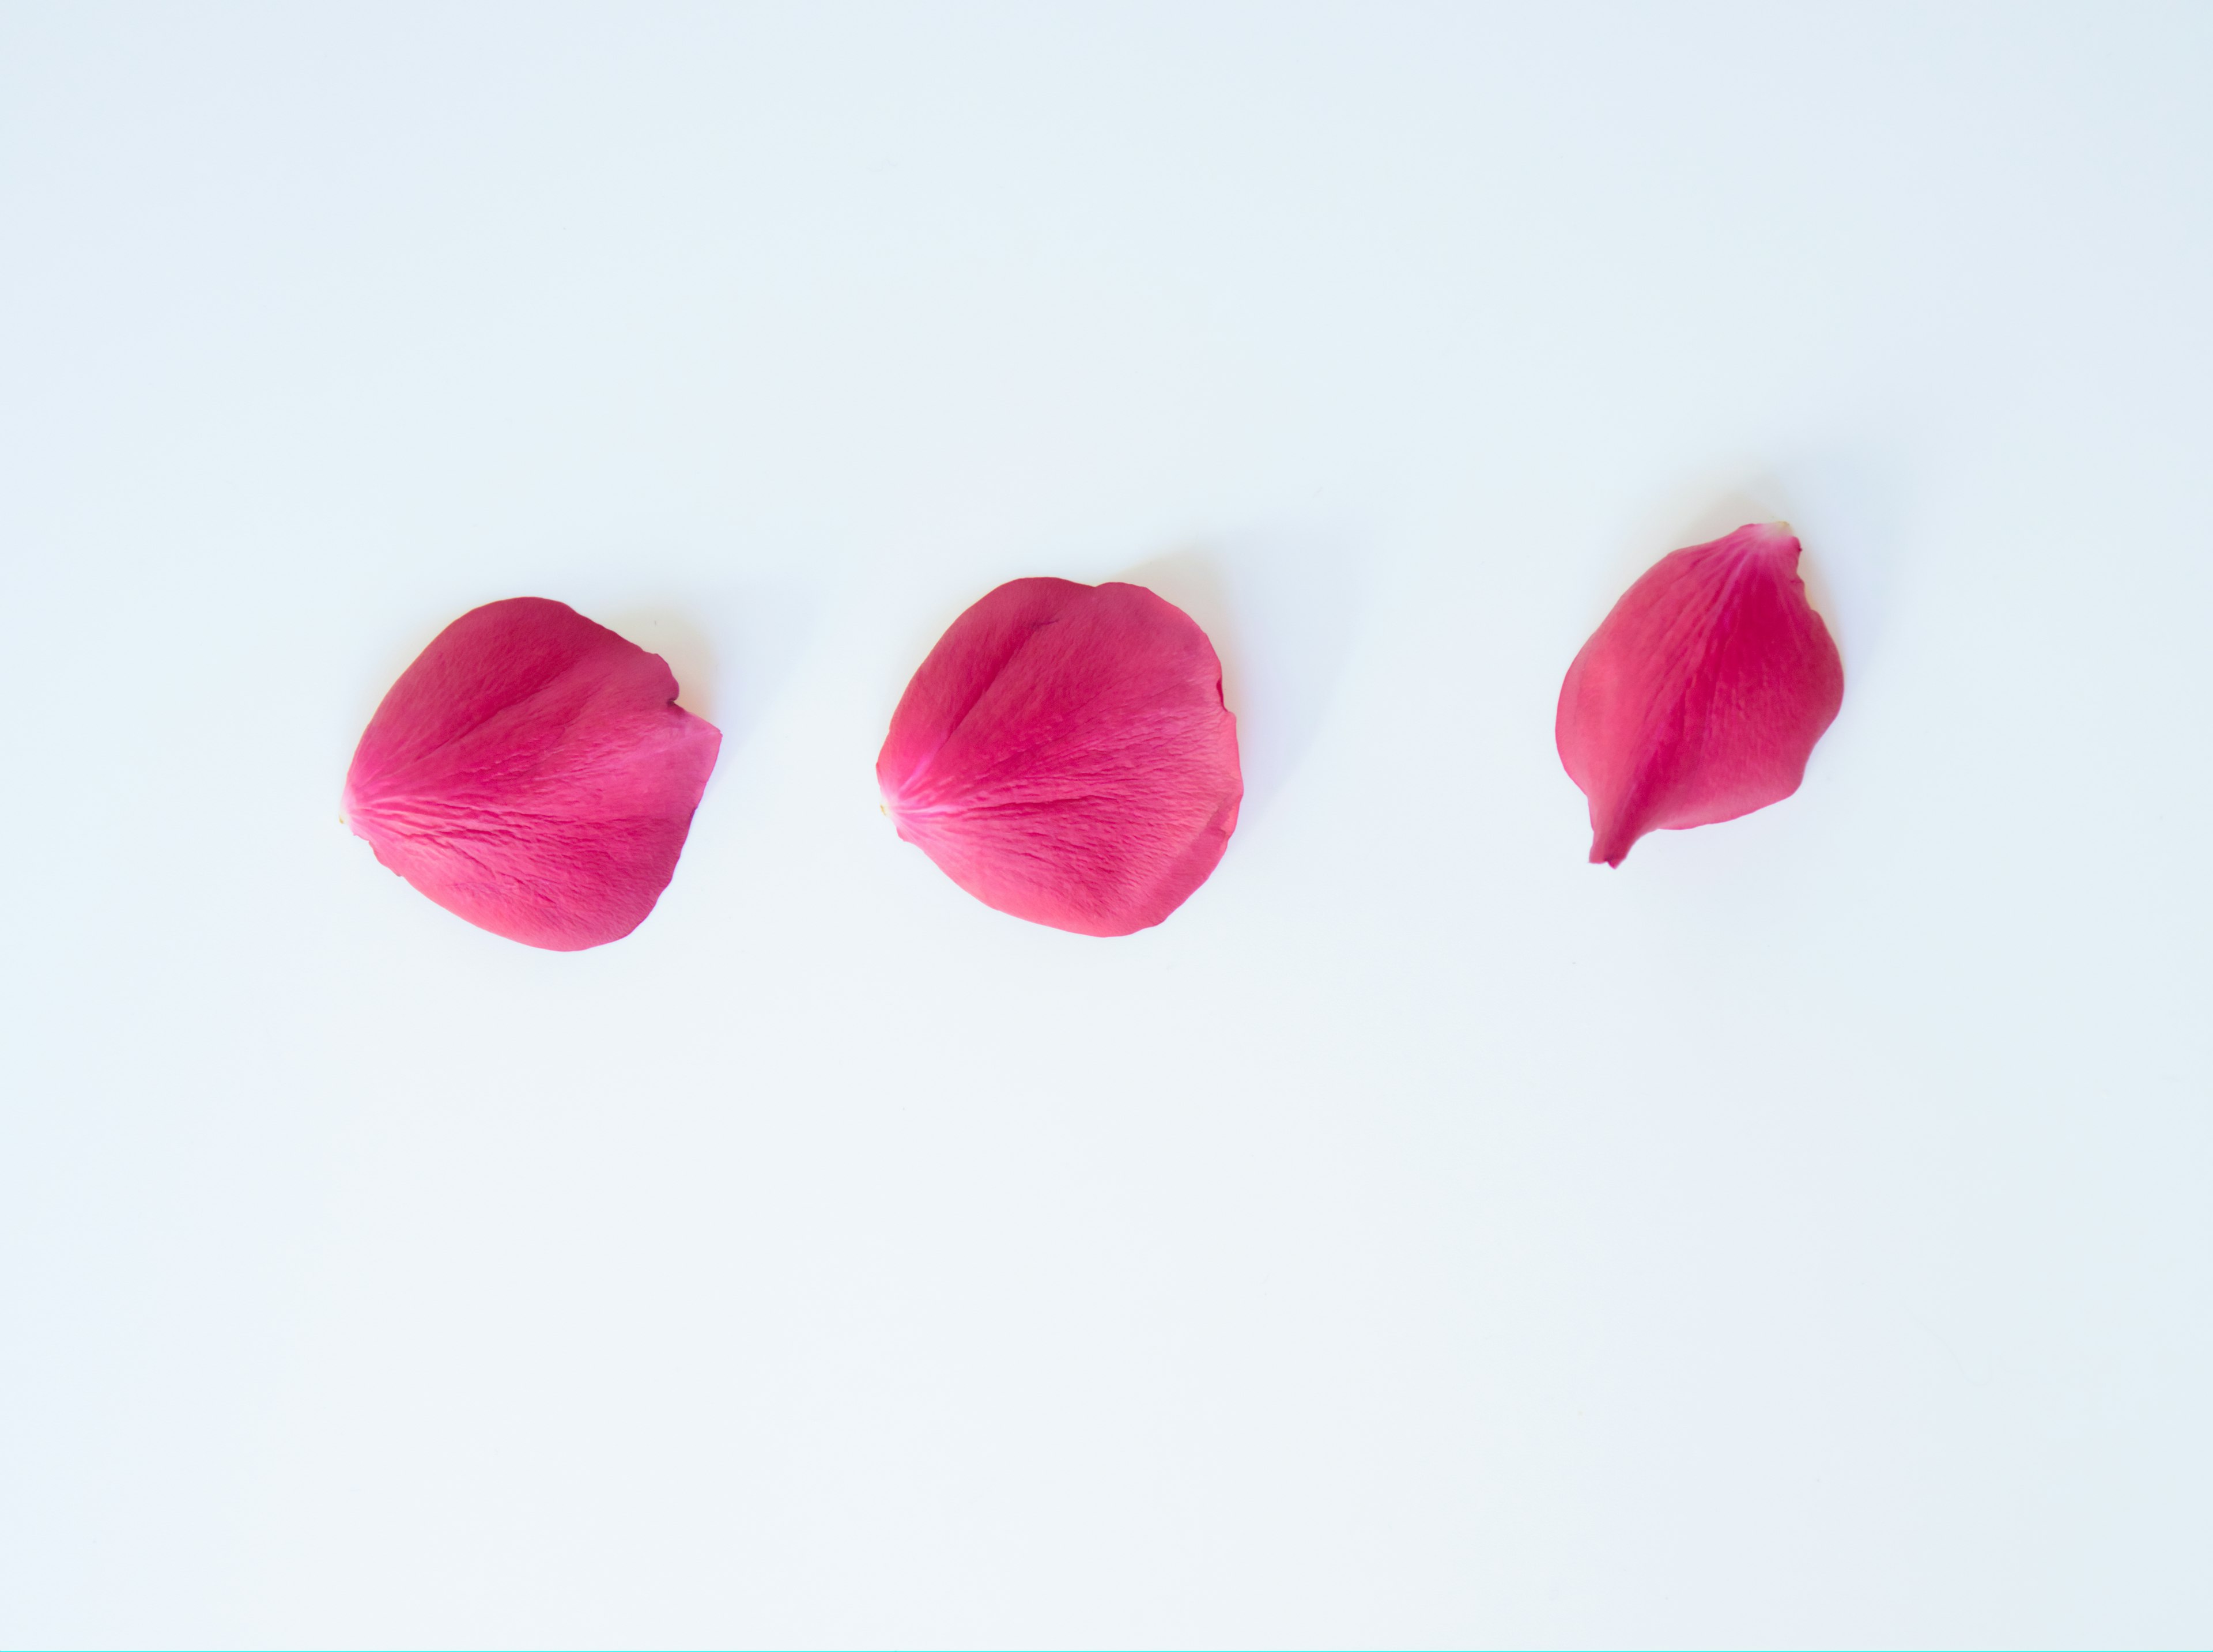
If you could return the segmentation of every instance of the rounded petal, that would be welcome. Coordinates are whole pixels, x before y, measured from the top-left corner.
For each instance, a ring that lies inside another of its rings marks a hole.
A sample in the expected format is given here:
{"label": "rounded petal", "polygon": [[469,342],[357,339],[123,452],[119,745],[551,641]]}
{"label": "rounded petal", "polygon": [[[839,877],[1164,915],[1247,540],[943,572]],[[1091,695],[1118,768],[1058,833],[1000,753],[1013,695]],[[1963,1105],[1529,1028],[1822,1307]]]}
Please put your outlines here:
{"label": "rounded petal", "polygon": [[1626,592],[1572,662],[1560,693],[1555,733],[1563,765],[1588,800],[1594,837],[1590,860],[1618,866],[1638,838],[1654,829],[1681,829],[1737,818],[1795,791],[1814,746],[1838,714],[1843,693],[1842,663],[1824,623],[1809,605],[1796,572],[1801,544],[1783,525],[1751,525],[1711,543],[1674,552],[1661,560]]}
{"label": "rounded petal", "polygon": [[876,768],[887,809],[902,838],[918,845],[964,889],[1000,911],[1082,935],[1118,936],[1161,923],[1212,873],[1235,828],[1242,791],[1234,719],[1222,703],[1219,661],[1203,631],[1178,608],[1142,587],[1030,577],[998,587],[959,617],[918,671],[897,708]]}
{"label": "rounded petal", "polygon": [[344,806],[348,820],[383,863],[442,906],[497,935],[553,950],[579,950],[621,938],[642,923],[670,880],[720,747],[719,731],[674,704],[679,687],[664,661],[556,600],[520,597],[475,608],[443,630],[392,686],[364,732],[348,774]]}

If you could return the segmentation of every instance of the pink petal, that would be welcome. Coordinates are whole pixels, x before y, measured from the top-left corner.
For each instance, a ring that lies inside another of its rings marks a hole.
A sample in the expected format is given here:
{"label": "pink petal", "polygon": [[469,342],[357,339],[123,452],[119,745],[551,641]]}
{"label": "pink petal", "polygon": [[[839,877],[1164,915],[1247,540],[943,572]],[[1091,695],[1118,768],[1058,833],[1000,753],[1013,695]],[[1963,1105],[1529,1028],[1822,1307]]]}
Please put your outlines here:
{"label": "pink petal", "polygon": [[529,945],[564,951],[595,947],[626,936],[643,920],[670,880],[720,746],[719,731],[673,704],[679,687],[664,661],[555,600],[520,597],[472,609],[437,636],[386,694],[360,742],[347,777],[344,808],[355,832],[370,843],[379,860],[438,904],[480,927]]}
{"label": "pink petal", "polygon": [[1561,692],[1555,728],[1558,751],[1568,773],[1588,796],[1594,835],[1590,860],[1618,866],[1640,836],[1652,830],[1684,828],[1734,819],[1788,796],[1799,787],[1810,752],[1840,709],[1844,678],[1838,652],[1795,572],[1801,545],[1784,525],[1750,525],[1712,543],[1673,552],[1626,591],[1571,664]]}
{"label": "pink petal", "polygon": [[918,845],[962,887],[991,907],[1042,924],[1093,936],[1118,936],[1161,923],[1212,873],[1235,827],[1242,791],[1234,719],[1222,703],[1219,661],[1204,631],[1182,612],[1147,589],[1121,582],[1090,587],[1054,578],[1026,578],[999,586],[958,618],[917,673],[899,704],[876,766],[881,790],[900,837]]}

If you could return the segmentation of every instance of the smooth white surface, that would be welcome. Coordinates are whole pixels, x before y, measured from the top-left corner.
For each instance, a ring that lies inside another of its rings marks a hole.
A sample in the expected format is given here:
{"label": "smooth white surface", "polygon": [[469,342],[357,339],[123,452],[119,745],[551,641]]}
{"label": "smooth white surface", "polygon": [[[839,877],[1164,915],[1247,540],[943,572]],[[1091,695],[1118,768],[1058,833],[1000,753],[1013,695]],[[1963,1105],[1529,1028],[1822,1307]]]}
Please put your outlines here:
{"label": "smooth white surface", "polygon": [[[2204,1643],[2213,1633],[2206,615],[2213,417],[2213,14],[2204,8],[453,8],[103,9],[47,3],[0,12],[0,684],[7,711],[0,1213],[0,1638],[11,1643]],[[1246,735],[1252,803],[1220,872],[1165,928],[1112,944],[1025,927],[967,900],[879,818],[871,764],[897,692],[945,622],[1003,577],[1137,571],[1216,631]],[[728,741],[672,890],[637,936],[585,955],[536,954],[467,928],[384,872],[335,818],[351,746],[391,678],[456,613],[522,593],[558,596],[665,653]],[[1595,869],[1550,735],[1561,672],[1626,580],[1672,546],[1775,515],[1795,522],[1847,661],[1847,704],[1795,800]]]}

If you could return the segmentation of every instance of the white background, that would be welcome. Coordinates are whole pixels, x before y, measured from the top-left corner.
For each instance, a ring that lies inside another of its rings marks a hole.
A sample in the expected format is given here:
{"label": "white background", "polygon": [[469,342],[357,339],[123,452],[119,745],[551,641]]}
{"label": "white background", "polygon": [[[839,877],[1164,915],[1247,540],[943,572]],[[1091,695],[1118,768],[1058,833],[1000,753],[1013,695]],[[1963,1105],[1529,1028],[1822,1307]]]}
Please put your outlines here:
{"label": "white background", "polygon": [[[0,14],[0,1640],[46,1643],[2199,1643],[2213,1635],[2213,1124],[2209,1124],[2207,497],[2213,465],[2213,10],[2144,8],[1147,7],[107,9],[15,3]],[[996,582],[1032,573],[1150,582],[1214,631],[1244,735],[1250,802],[1220,871],[1163,929],[1110,943],[1024,926],[966,898],[877,814],[872,760],[899,689],[944,624]],[[353,741],[413,652],[472,604],[558,596],[666,655],[726,743],[673,887],[633,937],[578,956],[534,952],[466,927],[386,873],[336,818]],[[1619,872],[1587,866],[1583,805],[1552,749],[1552,702],[1569,658],[1631,576],[1670,547],[1775,515],[1794,521],[1847,664],[1846,704],[1797,797],[1743,822],[1646,839]]]}

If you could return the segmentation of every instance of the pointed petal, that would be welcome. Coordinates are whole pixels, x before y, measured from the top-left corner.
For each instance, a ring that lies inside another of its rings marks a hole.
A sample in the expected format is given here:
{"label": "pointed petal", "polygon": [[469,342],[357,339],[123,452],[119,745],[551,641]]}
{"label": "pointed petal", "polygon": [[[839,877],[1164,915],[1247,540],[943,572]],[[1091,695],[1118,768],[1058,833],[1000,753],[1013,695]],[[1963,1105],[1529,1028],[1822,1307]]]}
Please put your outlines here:
{"label": "pointed petal", "polygon": [[876,768],[886,805],[902,838],[919,846],[963,888],[1000,911],[1094,936],[1122,935],[1162,922],[1210,875],[1235,828],[1242,791],[1234,719],[1222,703],[1219,661],[1204,631],[1180,610],[1145,588],[1119,582],[1090,587],[1052,578],[1027,578],[997,588],[956,619],[915,675],[896,711]]}
{"label": "pointed petal", "polygon": [[555,600],[521,597],[472,609],[439,634],[390,689],[363,736],[348,776],[344,803],[348,821],[385,864],[438,904],[493,933],[543,948],[576,951],[621,938],[643,920],[670,880],[720,746],[719,731],[673,704],[679,688],[664,661]]}
{"label": "pointed petal", "polygon": [[1840,707],[1844,678],[1837,649],[1796,574],[1801,544],[1783,525],[1751,525],[1711,543],[1678,551],[1661,559],[1626,592],[1572,662],[1559,698],[1555,735],[1563,765],[1588,800],[1594,837],[1590,860],[1618,866],[1638,838],[1654,829],[1679,829],[1734,819],[1788,796],[1799,787],[1810,752]]}

